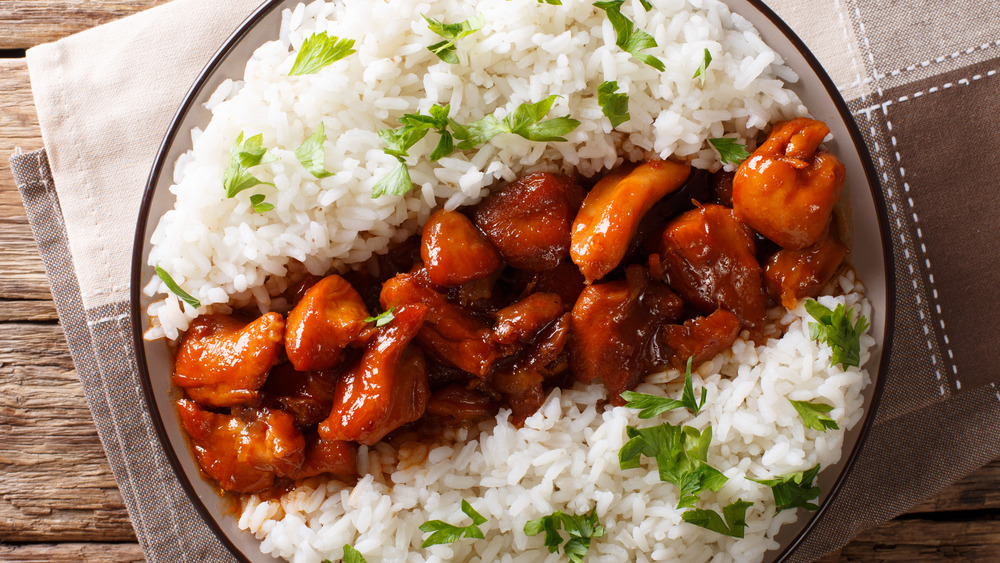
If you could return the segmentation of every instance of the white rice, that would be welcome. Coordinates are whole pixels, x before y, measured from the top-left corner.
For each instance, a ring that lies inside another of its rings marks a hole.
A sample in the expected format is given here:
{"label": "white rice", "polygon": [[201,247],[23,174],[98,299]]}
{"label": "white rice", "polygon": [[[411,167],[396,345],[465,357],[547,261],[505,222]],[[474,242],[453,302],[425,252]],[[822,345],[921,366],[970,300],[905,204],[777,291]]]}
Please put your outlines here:
{"label": "white rice", "polygon": [[[809,316],[801,304],[794,311],[772,310],[772,333],[787,324],[785,335],[756,347],[741,337],[730,350],[701,366],[694,378],[695,396],[707,389],[706,406],[696,418],[683,408],[648,420],[639,420],[636,409],[595,407],[606,395],[603,385],[581,385],[551,393],[543,407],[519,429],[509,424],[507,409],[472,433],[458,432],[452,443],[430,449],[420,444],[402,444],[398,451],[383,443],[360,451],[358,469],[364,477],[353,488],[334,480],[318,486],[303,485],[278,500],[262,502],[257,496],[248,498],[238,524],[262,540],[261,551],[299,563],[318,563],[323,559],[338,560],[346,543],[356,548],[370,561],[556,562],[565,560],[564,554],[549,554],[540,536],[528,537],[523,531],[524,522],[559,511],[582,514],[594,507],[607,535],[592,542],[587,562],[656,561],[759,561],[767,550],[780,547],[773,538],[780,528],[805,512],[787,509],[776,516],[770,488],[749,481],[836,463],[841,456],[845,432],[863,418],[863,390],[870,380],[864,369],[830,367],[831,349],[808,339]],[[752,503],[743,540],[727,537],[682,521],[677,486],[659,481],[655,463],[646,458],[640,469],[620,470],[617,454],[627,440],[625,426],[648,427],[664,422],[712,429],[713,437],[706,461],[729,477],[719,493],[703,492],[697,507],[717,510],[739,498]],[[433,518],[464,526],[469,520],[459,509],[464,498],[489,521],[481,526],[485,540],[464,539],[452,544],[421,549],[424,534],[417,527]],[[841,428],[822,432],[807,428],[787,399],[822,402],[835,406],[829,414]],[[871,307],[850,273],[836,281],[847,295],[817,299],[832,309],[840,302],[871,319]],[[682,377],[674,370],[650,376],[638,391],[679,398]],[[866,363],[875,340],[866,333],[861,340],[861,365]]]}
{"label": "white rice", "polygon": [[[536,0],[442,1],[394,0],[304,4],[284,13],[279,39],[259,47],[248,64],[243,81],[226,81],[207,103],[214,115],[204,131],[192,131],[194,149],[177,160],[174,175],[175,208],[162,217],[154,233],[148,263],[160,266],[203,305],[197,310],[179,301],[158,278],[151,279],[144,292],[159,299],[147,309],[153,325],[146,338],[177,337],[199,313],[255,302],[263,311],[284,306],[270,299],[282,291],[290,266],[318,274],[360,263],[413,233],[437,205],[452,208],[477,202],[493,184],[538,169],[574,171],[590,176],[628,159],[683,158],[698,167],[716,169],[721,165],[706,139],[733,135],[752,146],[756,133],[775,121],[805,114],[805,108],[783,82],[798,80],[748,23],[716,0],[653,0],[654,9],[647,13],[637,0],[628,0],[622,12],[656,40],[658,47],[645,50],[667,66],[661,73],[618,48],[607,15],[588,0],[564,0],[562,6],[539,4]],[[477,151],[459,152],[434,164],[427,158],[438,138],[433,131],[410,152],[409,169],[416,187],[408,196],[370,197],[373,184],[397,165],[394,158],[383,153],[377,130],[396,127],[402,113],[426,112],[434,104],[451,104],[451,117],[466,124],[493,112],[501,118],[523,103],[538,101],[552,94],[560,95],[548,117],[569,115],[583,122],[563,143],[533,143],[511,134],[498,135]],[[259,133],[276,161],[250,170],[258,178],[276,187],[259,186],[226,200],[222,185],[230,149],[241,132],[248,138]],[[322,31],[338,37],[355,39],[357,52],[311,76],[287,77],[303,39]],[[453,24],[478,14],[485,18],[485,27],[458,43],[459,65],[443,63],[425,47],[441,39],[430,31],[421,14]],[[326,129],[326,168],[335,175],[318,181],[299,165],[293,152],[323,121]],[[612,131],[597,102],[597,86],[612,79],[629,95],[631,119]],[[252,213],[250,195],[265,194],[274,211]],[[704,81],[692,78],[707,48],[713,57]]]}

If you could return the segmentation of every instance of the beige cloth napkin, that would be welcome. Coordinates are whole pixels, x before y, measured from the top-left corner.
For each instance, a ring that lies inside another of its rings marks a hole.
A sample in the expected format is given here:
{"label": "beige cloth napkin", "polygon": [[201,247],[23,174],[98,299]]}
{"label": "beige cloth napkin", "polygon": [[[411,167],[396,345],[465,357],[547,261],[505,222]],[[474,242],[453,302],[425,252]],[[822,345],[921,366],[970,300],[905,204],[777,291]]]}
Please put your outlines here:
{"label": "beige cloth napkin", "polygon": [[[1000,454],[1000,371],[991,359],[998,333],[993,319],[1000,318],[1000,256],[996,255],[995,227],[1000,219],[1000,198],[993,197],[1000,159],[988,158],[1000,144],[1000,75],[1000,5],[994,0],[945,0],[911,5],[904,10],[891,0],[772,0],[767,3],[782,16],[818,56],[848,102],[876,164],[889,208],[896,273],[896,322],[885,391],[874,428],[843,488],[790,560],[807,561],[839,547],[861,531],[893,517]],[[152,561],[224,561],[233,558],[198,516],[178,484],[156,438],[139,392],[129,317],[128,288],[133,235],[140,199],[152,162],[168,124],[193,80],[222,42],[255,7],[259,0],[176,0],[167,5],[28,51],[28,64],[46,149],[13,157],[11,162],[46,268],[69,345],[104,446],[147,558]],[[969,150],[969,139],[983,151]]]}

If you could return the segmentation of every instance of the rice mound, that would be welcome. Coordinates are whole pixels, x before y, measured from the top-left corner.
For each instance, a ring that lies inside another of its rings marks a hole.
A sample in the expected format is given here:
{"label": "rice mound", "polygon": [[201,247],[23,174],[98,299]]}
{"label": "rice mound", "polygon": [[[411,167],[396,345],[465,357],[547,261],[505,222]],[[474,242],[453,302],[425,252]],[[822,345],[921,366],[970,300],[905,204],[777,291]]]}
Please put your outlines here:
{"label": "rice mound", "polygon": [[[780,547],[773,537],[803,512],[789,509],[776,515],[770,488],[751,481],[836,463],[840,459],[845,432],[863,418],[863,390],[870,380],[863,368],[830,366],[831,350],[809,339],[809,317],[801,303],[795,310],[771,309],[769,331],[775,335],[786,325],[785,334],[756,347],[742,336],[729,351],[702,365],[693,379],[696,397],[707,388],[707,402],[698,417],[683,408],[642,421],[634,409],[596,406],[607,394],[600,383],[553,391],[541,409],[518,429],[509,422],[507,409],[472,432],[458,430],[445,445],[401,444],[397,450],[384,443],[360,451],[358,468],[363,477],[354,487],[336,481],[300,486],[279,500],[263,501],[255,496],[246,498],[238,525],[262,539],[261,551],[299,563],[319,563],[322,559],[338,560],[346,543],[356,548],[370,561],[556,562],[565,560],[563,553],[549,554],[541,536],[528,537],[523,531],[524,522],[559,511],[582,514],[595,507],[606,534],[592,542],[586,562],[657,561],[760,561],[767,550]],[[739,498],[751,502],[744,539],[731,538],[682,521],[676,485],[660,482],[654,461],[645,458],[640,469],[620,470],[617,454],[626,441],[626,426],[649,427],[666,422],[714,430],[707,461],[729,479],[719,492],[704,491],[696,507],[717,510]],[[417,527],[433,518],[464,526],[469,520],[459,509],[463,498],[488,520],[481,526],[485,540],[463,539],[451,544],[420,548],[425,535]],[[844,295],[819,297],[818,301],[829,308],[842,304],[871,319],[872,309],[850,271],[835,282]],[[820,432],[806,427],[787,399],[824,402],[835,407],[829,414],[841,428]],[[683,376],[674,370],[651,375],[637,391],[679,398]],[[861,338],[861,366],[866,364],[875,340],[868,333]]]}
{"label": "rice mound", "polygon": [[[254,303],[264,312],[286,305],[270,297],[282,293],[289,275],[306,271],[319,275],[361,263],[414,233],[436,207],[454,208],[478,202],[494,184],[537,170],[573,172],[591,176],[627,160],[679,158],[701,168],[718,169],[721,163],[706,139],[734,135],[752,148],[758,132],[776,121],[806,114],[797,96],[783,85],[798,79],[747,21],[716,0],[654,0],[648,13],[637,0],[627,0],[622,12],[659,44],[643,52],[659,58],[667,67],[660,73],[615,45],[616,35],[606,15],[589,0],[566,0],[558,7],[533,0],[443,1],[392,0],[302,4],[284,14],[279,38],[258,48],[247,65],[243,81],[225,81],[207,102],[213,117],[205,129],[192,131],[193,149],[177,160],[171,192],[177,197],[175,207],[163,215],[154,233],[148,264],[160,266],[202,305],[197,310],[182,302],[155,276],[144,291],[157,300],[147,309],[152,325],[145,337],[175,339],[198,314]],[[477,150],[456,153],[433,164],[427,159],[438,137],[432,132],[413,148],[407,161],[415,189],[407,195],[370,198],[374,184],[398,164],[385,152],[377,130],[397,127],[403,113],[427,112],[433,104],[451,104],[451,117],[466,124],[493,112],[501,119],[520,104],[537,102],[552,94],[560,95],[547,118],[569,115],[583,123],[560,143],[534,143],[512,134],[500,134]],[[252,169],[253,175],[275,187],[261,185],[226,199],[222,182],[230,149],[241,132],[248,138],[259,133],[275,161]],[[356,41],[357,52],[310,76],[287,76],[304,38],[321,31]],[[460,65],[444,63],[426,48],[441,38],[430,31],[421,14],[452,24],[480,14],[485,27],[456,43]],[[334,176],[317,180],[299,164],[293,152],[323,121],[326,127],[325,166]],[[597,101],[598,84],[614,80],[629,95],[631,119],[612,130]],[[264,194],[274,210],[254,214],[250,200],[252,194]],[[708,49],[713,59],[702,80],[692,78]]]}

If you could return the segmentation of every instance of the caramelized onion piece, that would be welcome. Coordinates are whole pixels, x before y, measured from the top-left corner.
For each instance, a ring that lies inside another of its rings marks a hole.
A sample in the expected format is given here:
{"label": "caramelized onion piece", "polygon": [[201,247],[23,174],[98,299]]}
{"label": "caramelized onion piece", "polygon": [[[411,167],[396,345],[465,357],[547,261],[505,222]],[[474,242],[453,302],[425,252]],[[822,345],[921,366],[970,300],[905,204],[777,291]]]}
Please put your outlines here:
{"label": "caramelized onion piece", "polygon": [[710,204],[686,213],[673,220],[653,243],[663,271],[664,281],[687,301],[706,314],[712,313],[720,306],[734,313],[755,339],[762,333],[766,310],[766,296],[763,289],[762,272],[756,258],[752,232],[736,218],[730,209],[718,205]]}
{"label": "caramelized onion piece", "polygon": [[769,239],[786,249],[802,249],[817,242],[829,224],[834,205],[838,202],[845,179],[845,167],[832,153],[817,149],[830,129],[822,122],[806,118],[799,118],[775,126],[766,142],[757,149],[739,168],[733,181],[732,201],[737,217]]}
{"label": "caramelized onion piece", "polygon": [[278,361],[282,347],[285,325],[283,317],[276,313],[267,313],[248,324],[227,315],[203,315],[194,320],[182,339],[175,361],[173,379],[175,384],[186,390],[188,396],[204,406],[225,407],[247,404],[257,397],[258,390],[265,382],[268,372]]}
{"label": "caramelized onion piece", "polygon": [[570,244],[570,227],[583,199],[583,191],[572,177],[547,173],[534,173],[526,175],[485,199],[474,212],[474,221],[501,253],[506,262],[516,268],[532,271],[544,271],[555,267],[568,255]]}
{"label": "caramelized onion piece", "polygon": [[602,278],[618,266],[625,255],[642,218],[658,201],[684,184],[690,174],[690,166],[669,161],[653,161],[638,166],[630,171],[616,171],[605,176],[587,195],[572,227],[570,255],[589,283]]}
{"label": "caramelized onion piece", "polygon": [[432,214],[423,228],[420,254],[430,280],[436,285],[444,287],[459,285],[488,277],[503,266],[500,254],[490,241],[480,232],[466,216],[456,211],[440,210]]}
{"label": "caramelized onion piece", "polygon": [[270,488],[276,475],[288,476],[296,472],[304,460],[305,440],[295,427],[293,417],[279,410],[263,409],[243,409],[238,416],[218,414],[204,410],[193,401],[183,399],[176,402],[179,417],[193,444],[196,457],[202,469],[226,491],[248,493],[257,492]]}
{"label": "caramelized onion piece", "polygon": [[364,321],[370,315],[359,293],[343,278],[338,275],[331,275],[324,278],[306,291],[303,297],[288,315],[285,346],[288,358],[298,371],[330,369],[340,362],[344,349],[349,346],[357,348],[363,347],[374,333],[372,323]]}
{"label": "caramelized onion piece", "polygon": [[800,250],[780,250],[768,260],[765,270],[765,279],[767,288],[770,295],[781,302],[786,309],[793,309],[801,299],[817,296],[823,287],[835,274],[847,253],[847,247],[840,242],[835,233],[830,232],[811,246]]}
{"label": "caramelized onion piece", "polygon": [[663,327],[663,340],[673,352],[671,363],[675,368],[683,370],[689,357],[694,368],[732,346],[740,331],[740,321],[734,314],[722,308],[707,316],[690,319],[679,325],[667,325]]}
{"label": "caramelized onion piece", "polygon": [[370,342],[360,363],[341,377],[336,388],[334,404],[329,417],[318,426],[319,436],[325,440],[344,440],[372,446],[395,428],[418,419],[424,413],[430,393],[424,357],[420,350],[407,346],[420,330],[428,310],[423,305],[413,304],[399,307],[394,313],[394,320],[380,329],[374,340]]}

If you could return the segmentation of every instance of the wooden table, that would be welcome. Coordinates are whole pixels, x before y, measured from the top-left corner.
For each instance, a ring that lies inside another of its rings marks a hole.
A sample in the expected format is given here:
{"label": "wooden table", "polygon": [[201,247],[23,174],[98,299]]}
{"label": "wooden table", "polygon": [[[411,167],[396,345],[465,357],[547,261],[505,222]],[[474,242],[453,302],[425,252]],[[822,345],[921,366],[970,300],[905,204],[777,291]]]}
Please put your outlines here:
{"label": "wooden table", "polygon": [[[31,93],[23,50],[164,2],[153,0],[0,0],[0,561],[122,561],[143,560],[129,519],[102,449],[66,345],[39,256],[7,161],[16,146],[32,150],[43,146]],[[860,537],[825,561],[1000,561],[1000,463],[999,459],[894,520]]]}

